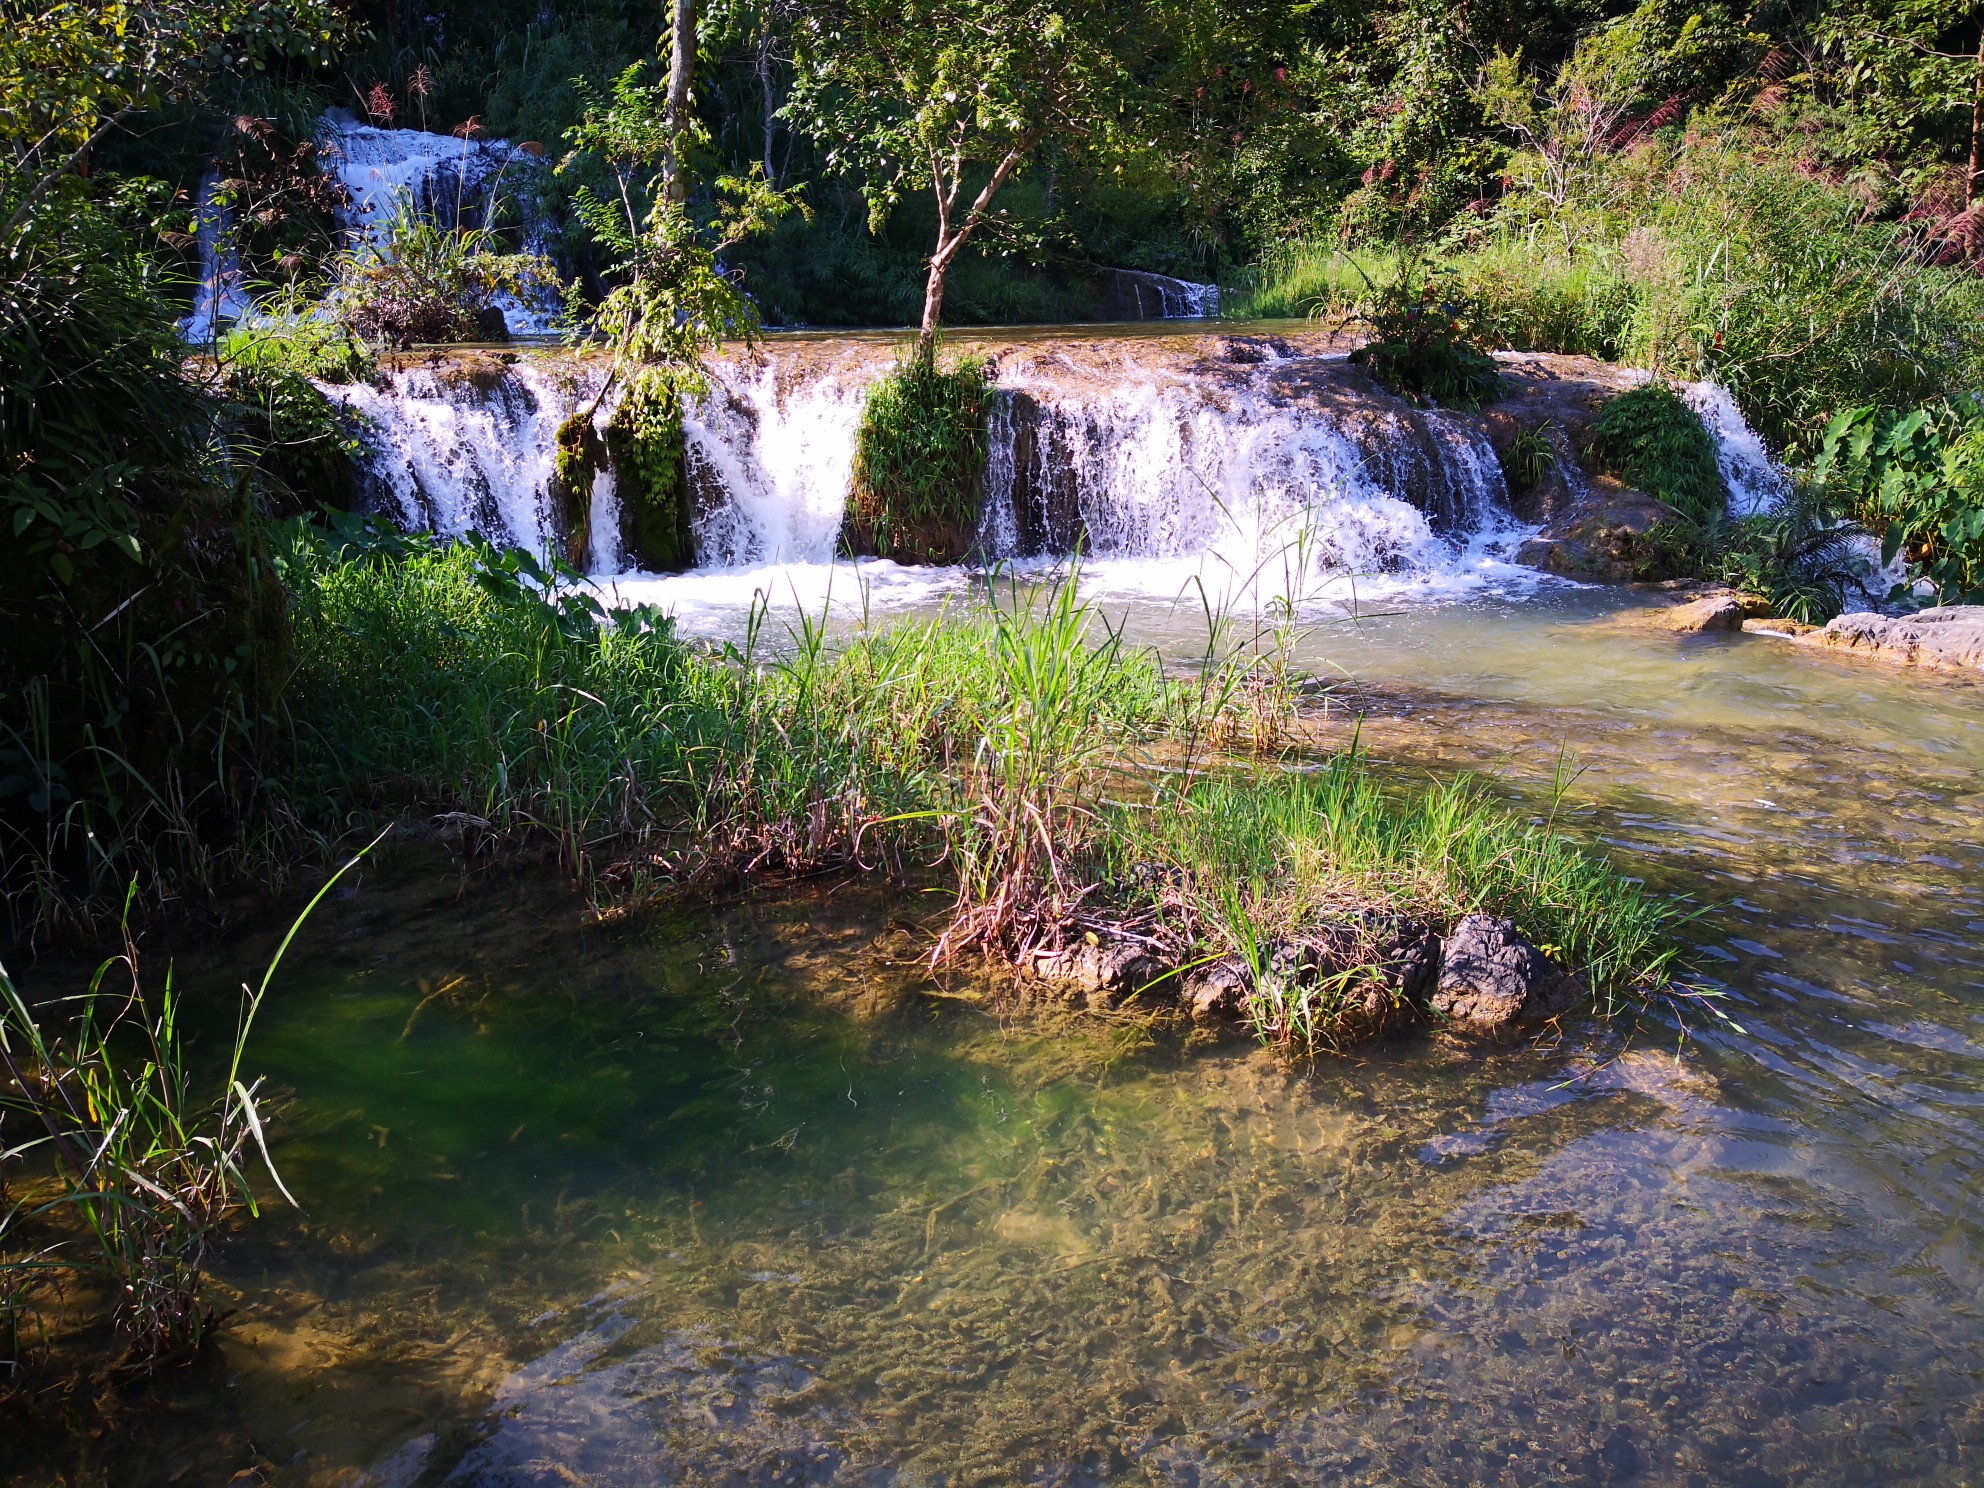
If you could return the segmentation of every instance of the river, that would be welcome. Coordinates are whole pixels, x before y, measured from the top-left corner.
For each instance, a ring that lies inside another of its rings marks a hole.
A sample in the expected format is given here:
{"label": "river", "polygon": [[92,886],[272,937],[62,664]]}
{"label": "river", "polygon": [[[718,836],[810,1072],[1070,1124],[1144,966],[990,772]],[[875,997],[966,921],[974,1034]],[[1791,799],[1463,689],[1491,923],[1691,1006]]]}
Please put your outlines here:
{"label": "river", "polygon": [[[283,974],[250,1057],[283,1091],[277,1159],[302,1204],[247,1228],[223,1262],[238,1314],[210,1365],[163,1379],[102,1439],[43,1443],[8,1482],[221,1483],[420,1485],[1371,1483],[1889,1484],[1967,1481],[1984,1446],[1984,1311],[1978,1300],[1984,1111],[1984,687],[1899,674],[1754,636],[1679,637],[1614,626],[1620,591],[1484,582],[1468,592],[1309,608],[1297,653],[1336,690],[1311,705],[1321,743],[1360,739],[1388,772],[1490,770],[1509,797],[1541,813],[1563,760],[1579,771],[1558,820],[1699,910],[1685,934],[1722,1015],[1662,1008],[1537,1045],[1478,1051],[1416,1037],[1292,1071],[1250,1047],[1154,1047],[1132,1025],[1011,1023],[968,980],[932,988],[915,964],[925,909],[835,880],[589,928],[564,887],[531,873],[462,879],[412,858],[385,862],[322,907]],[[1203,617],[1149,583],[1107,602],[1137,636],[1182,656],[1203,636]],[[182,962],[182,979],[223,990],[265,956],[273,929]],[[720,632],[740,614],[711,607],[696,623]]]}

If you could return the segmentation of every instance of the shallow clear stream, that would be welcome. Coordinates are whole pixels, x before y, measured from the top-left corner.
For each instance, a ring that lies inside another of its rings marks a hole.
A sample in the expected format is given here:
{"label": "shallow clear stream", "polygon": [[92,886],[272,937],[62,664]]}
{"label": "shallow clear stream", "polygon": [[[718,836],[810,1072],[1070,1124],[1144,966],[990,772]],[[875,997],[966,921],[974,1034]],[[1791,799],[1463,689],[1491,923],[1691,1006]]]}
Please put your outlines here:
{"label": "shallow clear stream", "polygon": [[[1518,601],[1487,597],[1312,627],[1303,652],[1341,677],[1328,731],[1363,713],[1362,742],[1397,772],[1493,767],[1514,797],[1542,802],[1564,747],[1582,768],[1563,819],[1707,908],[1689,931],[1739,1026],[1578,1028],[1562,1046],[1472,1054],[1420,1039],[1293,1074],[1250,1050],[1156,1051],[1105,1025],[1005,1026],[968,1001],[924,995],[909,907],[836,883],[587,932],[557,884],[427,877],[389,864],[325,907],[281,982],[251,1060],[291,1092],[278,1157],[305,1212],[277,1211],[228,1251],[241,1309],[218,1366],[165,1382],[104,1440],[0,1446],[12,1482],[227,1483],[416,1485],[688,1484],[1929,1483],[1984,1479],[1984,1209],[1984,686],[1903,677],[1754,637],[1678,638],[1610,626],[1619,597],[1555,587]],[[1146,599],[1127,604],[1134,632],[1187,651],[1202,621]],[[189,973],[221,991],[268,948],[252,937]]]}

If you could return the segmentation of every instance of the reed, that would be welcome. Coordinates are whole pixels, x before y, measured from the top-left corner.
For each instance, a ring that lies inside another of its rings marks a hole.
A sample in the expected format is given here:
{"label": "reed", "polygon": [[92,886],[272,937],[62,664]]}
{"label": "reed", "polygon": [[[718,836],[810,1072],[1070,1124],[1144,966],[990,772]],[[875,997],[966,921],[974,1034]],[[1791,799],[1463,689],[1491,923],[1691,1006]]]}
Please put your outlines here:
{"label": "reed", "polygon": [[[83,1272],[103,1282],[113,1323],[128,1342],[123,1367],[140,1372],[198,1351],[217,1320],[207,1296],[210,1258],[215,1239],[241,1213],[260,1214],[249,1170],[258,1160],[276,1190],[289,1199],[268,1153],[260,1080],[244,1077],[247,1039],[285,953],[306,918],[356,858],[330,878],[290,928],[256,988],[242,987],[242,1003],[225,1072],[204,1081],[189,1058],[180,1020],[184,1005],[169,966],[156,1000],[144,990],[139,953],[126,919],[122,953],[101,963],[83,993],[32,1007],[0,965],[0,1116],[18,1117],[32,1135],[0,1148],[0,1166],[31,1160],[53,1177],[50,1196],[17,1201],[0,1216],[0,1337],[18,1349],[19,1320],[38,1284]],[[57,1237],[22,1255],[14,1252],[32,1234]]]}

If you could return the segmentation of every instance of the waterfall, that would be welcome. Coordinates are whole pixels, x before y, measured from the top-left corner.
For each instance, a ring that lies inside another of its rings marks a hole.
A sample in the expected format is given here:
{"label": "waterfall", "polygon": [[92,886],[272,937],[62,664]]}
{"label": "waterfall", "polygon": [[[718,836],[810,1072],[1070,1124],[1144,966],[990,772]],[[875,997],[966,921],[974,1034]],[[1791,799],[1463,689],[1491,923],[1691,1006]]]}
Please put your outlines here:
{"label": "waterfall", "polygon": [[1112,268],[1103,271],[1104,316],[1114,320],[1137,320],[1217,317],[1220,309],[1220,291],[1217,286],[1144,271]]}
{"label": "waterfall", "polygon": [[[345,188],[347,203],[336,215],[348,247],[380,243],[402,201],[448,228],[479,225],[487,220],[499,198],[510,192],[523,212],[525,245],[532,252],[545,252],[549,239],[529,211],[527,195],[515,190],[543,166],[535,147],[361,124],[342,111],[330,110],[319,120],[318,164]],[[210,170],[201,184],[195,219],[200,281],[193,314],[181,323],[182,333],[195,344],[211,341],[219,324],[253,315],[253,303],[243,284],[231,212],[214,198],[220,176]],[[560,308],[553,298],[527,304],[505,291],[495,300],[512,335],[551,335]]]}
{"label": "waterfall", "polygon": [[[382,243],[387,227],[403,202],[447,228],[483,225],[506,191],[522,202],[518,189],[542,166],[537,151],[499,139],[472,139],[408,129],[389,129],[360,123],[335,109],[320,120],[321,160],[344,186],[348,200],[337,221],[351,245]],[[559,307],[554,303],[525,303],[506,293],[496,299],[512,335],[551,334]],[[546,241],[536,222],[525,213],[525,247],[542,252]]]}
{"label": "waterfall", "polygon": [[[486,359],[472,362],[446,361],[383,373],[370,382],[321,385],[325,394],[350,414],[360,442],[359,481],[363,503],[411,530],[428,530],[453,538],[476,533],[502,545],[526,548],[542,559],[554,546],[547,496],[558,426],[598,384],[582,372],[566,368],[563,376],[527,360],[506,364]],[[605,568],[618,563],[618,512],[609,475],[601,475],[593,494],[594,567]]]}
{"label": "waterfall", "polygon": [[1780,465],[1770,456],[1761,439],[1748,424],[1729,392],[1718,384],[1705,382],[1685,385],[1684,398],[1699,415],[1715,442],[1719,470],[1727,490],[1729,514],[1740,517],[1776,510],[1788,493],[1789,479]]}
{"label": "waterfall", "polygon": [[[990,349],[995,369],[977,543],[988,560],[1053,561],[1078,550],[1117,587],[1172,593],[1193,580],[1250,585],[1255,574],[1309,595],[1341,578],[1464,588],[1485,581],[1532,584],[1536,576],[1502,562],[1521,538],[1485,420],[1473,414],[1415,407],[1377,388],[1326,344],[1201,335],[1024,339]],[[878,339],[787,337],[721,357],[710,367],[708,391],[685,407],[683,442],[698,579],[666,580],[654,596],[671,602],[692,591],[729,604],[742,584],[806,587],[835,560],[865,389],[894,365],[894,347]],[[559,423],[598,391],[599,369],[564,352],[436,357],[326,392],[349,412],[360,435],[365,500],[404,525],[454,535],[473,532],[544,555],[557,544],[546,493]],[[1709,407],[1720,458],[1758,492],[1774,472],[1733,405],[1691,389]],[[626,579],[619,502],[610,470],[591,491],[592,572]]]}
{"label": "waterfall", "polygon": [[218,171],[210,169],[201,180],[196,205],[195,220],[200,272],[193,313],[180,324],[181,333],[192,345],[210,344],[227,323],[252,314],[252,302],[245,289],[234,234],[233,210],[215,198],[221,181]]}
{"label": "waterfall", "polygon": [[869,376],[833,375],[794,382],[780,377],[777,365],[758,367],[719,365],[709,394],[685,412],[684,431],[694,512],[692,519],[697,554],[705,567],[747,568],[776,563],[827,563],[834,557],[852,470],[856,429]]}

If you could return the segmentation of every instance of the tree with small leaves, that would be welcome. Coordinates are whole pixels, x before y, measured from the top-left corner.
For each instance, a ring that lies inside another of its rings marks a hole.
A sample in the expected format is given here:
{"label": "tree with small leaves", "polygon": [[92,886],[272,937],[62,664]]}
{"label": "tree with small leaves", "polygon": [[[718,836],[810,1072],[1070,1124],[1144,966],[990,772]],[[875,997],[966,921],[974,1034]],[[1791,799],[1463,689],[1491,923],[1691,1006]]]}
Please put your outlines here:
{"label": "tree with small leaves", "polygon": [[966,245],[1000,230],[996,196],[1050,143],[1059,152],[1105,152],[1121,142],[1136,117],[1137,60],[1155,39],[1139,5],[1069,6],[1064,0],[825,0],[804,6],[793,34],[795,76],[784,117],[823,147],[827,166],[861,179],[874,232],[911,192],[930,191],[938,225],[928,265],[918,344],[919,360],[932,363],[948,275]]}

